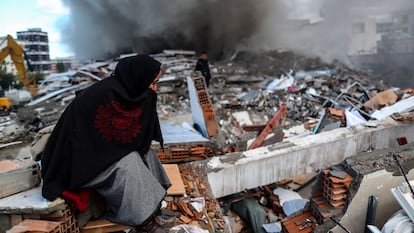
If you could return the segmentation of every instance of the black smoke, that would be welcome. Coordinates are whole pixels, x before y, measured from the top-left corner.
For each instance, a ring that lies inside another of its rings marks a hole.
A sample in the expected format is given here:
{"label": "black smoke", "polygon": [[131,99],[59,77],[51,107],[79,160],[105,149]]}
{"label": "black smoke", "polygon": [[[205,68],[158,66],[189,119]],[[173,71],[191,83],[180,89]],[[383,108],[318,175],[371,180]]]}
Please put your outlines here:
{"label": "black smoke", "polygon": [[268,13],[268,0],[259,1],[243,0],[227,0],[223,1],[215,0],[89,0],[65,0],[64,3],[71,9],[70,24],[65,29],[63,34],[67,42],[74,48],[76,55],[80,58],[97,58],[108,57],[122,53],[134,52],[151,53],[158,52],[164,49],[186,49],[198,51],[206,50],[214,57],[222,57],[232,53],[239,46],[246,42],[257,30]]}
{"label": "black smoke", "polygon": [[[384,15],[407,9],[414,8],[414,1],[410,0],[268,0],[255,1],[251,0],[62,0],[71,9],[70,22],[63,31],[64,38],[73,48],[78,58],[103,58],[116,56],[122,53],[136,52],[141,53],[155,53],[165,49],[187,49],[199,52],[204,50],[209,52],[214,58],[224,58],[239,50],[259,50],[288,49],[305,55],[316,56],[327,62],[335,59],[348,63],[351,42],[355,40],[351,27],[356,22],[364,22],[373,16]],[[370,40],[374,51],[375,41]]]}

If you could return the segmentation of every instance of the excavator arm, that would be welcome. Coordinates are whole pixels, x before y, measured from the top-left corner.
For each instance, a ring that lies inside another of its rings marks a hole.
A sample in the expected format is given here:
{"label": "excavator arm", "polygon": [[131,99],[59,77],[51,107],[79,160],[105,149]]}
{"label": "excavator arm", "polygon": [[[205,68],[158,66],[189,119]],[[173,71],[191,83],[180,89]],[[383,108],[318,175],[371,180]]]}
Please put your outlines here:
{"label": "excavator arm", "polygon": [[27,74],[24,62],[25,55],[23,49],[9,34],[6,39],[7,40],[7,44],[5,48],[3,48],[0,52],[0,63],[4,61],[4,60],[9,54],[16,67],[18,74],[19,79],[27,90],[31,93],[32,97],[36,95],[38,91],[37,83],[35,78],[29,78]]}

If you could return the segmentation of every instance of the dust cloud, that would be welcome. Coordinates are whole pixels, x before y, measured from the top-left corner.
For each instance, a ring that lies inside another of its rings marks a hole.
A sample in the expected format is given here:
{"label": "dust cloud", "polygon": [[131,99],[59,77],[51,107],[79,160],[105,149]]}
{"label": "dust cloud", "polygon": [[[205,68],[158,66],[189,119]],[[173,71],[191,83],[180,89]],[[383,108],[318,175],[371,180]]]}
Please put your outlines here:
{"label": "dust cloud", "polygon": [[382,15],[414,6],[414,2],[407,0],[296,0],[262,0],[258,1],[246,0],[153,0],[149,1],[135,0],[63,0],[71,12],[70,23],[62,30],[66,40],[73,48],[78,58],[103,58],[130,52],[147,53],[159,52],[165,49],[186,49],[199,51],[208,51],[213,58],[227,58],[238,51],[243,50],[251,50],[255,51],[264,50],[284,49],[291,50],[306,55],[317,56],[326,61],[338,60],[347,63],[353,22],[363,21],[374,15]]}
{"label": "dust cloud", "polygon": [[262,21],[262,17],[266,17],[270,1],[266,0],[257,2],[249,0],[227,0],[223,1],[213,0],[153,0],[149,1],[131,0],[107,0],[103,1],[87,0],[67,0],[63,2],[71,9],[71,19],[63,33],[68,43],[72,45],[78,57],[85,58],[101,57],[128,52],[136,52],[149,53],[158,52],[164,49],[187,49],[199,51],[206,50],[214,57],[221,57],[231,53],[240,45],[247,42],[250,36],[255,34]]}

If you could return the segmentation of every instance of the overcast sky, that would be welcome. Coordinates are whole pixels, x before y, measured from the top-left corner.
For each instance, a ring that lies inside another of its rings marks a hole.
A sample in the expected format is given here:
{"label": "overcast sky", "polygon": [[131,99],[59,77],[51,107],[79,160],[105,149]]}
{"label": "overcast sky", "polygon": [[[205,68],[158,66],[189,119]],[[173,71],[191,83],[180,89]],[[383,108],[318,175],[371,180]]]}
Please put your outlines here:
{"label": "overcast sky", "polygon": [[69,9],[64,7],[60,0],[0,0],[0,9],[2,9],[1,18],[0,36],[5,36],[9,34],[15,38],[17,38],[16,33],[18,31],[23,31],[29,28],[39,28],[48,33],[49,38],[50,54],[51,58],[71,56],[74,55],[70,48],[62,42],[59,27],[64,24],[64,22],[68,20],[69,13]]}

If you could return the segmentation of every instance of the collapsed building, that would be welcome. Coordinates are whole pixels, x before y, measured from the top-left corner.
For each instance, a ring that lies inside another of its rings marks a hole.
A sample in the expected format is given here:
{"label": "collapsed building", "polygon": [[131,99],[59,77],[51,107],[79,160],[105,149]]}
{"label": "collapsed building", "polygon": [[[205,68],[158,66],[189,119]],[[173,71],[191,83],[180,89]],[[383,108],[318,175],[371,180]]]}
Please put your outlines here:
{"label": "collapsed building", "polygon": [[[271,52],[260,55],[243,53],[232,60],[213,63],[211,69],[213,76],[210,89],[206,89],[202,78],[193,72],[195,60],[193,51],[167,50],[162,53],[153,55],[166,67],[166,73],[159,82],[158,111],[165,140],[165,150],[161,151],[156,144],[152,145],[163,163],[173,165],[178,163],[181,190],[165,197],[164,219],[173,225],[188,224],[213,232],[236,231],[235,217],[227,217],[230,208],[255,230],[256,223],[235,210],[237,205],[246,201],[257,212],[257,206],[268,207],[266,232],[296,232],[327,231],[343,225],[355,232],[362,232],[365,208],[357,207],[353,200],[366,204],[369,198],[361,192],[379,196],[384,195],[387,201],[380,202],[388,211],[372,225],[382,226],[395,209],[390,193],[361,188],[377,182],[369,176],[391,178],[390,168],[396,169],[389,154],[401,154],[405,165],[410,169],[412,145],[399,146],[398,141],[412,142],[412,116],[410,112],[414,108],[412,89],[392,87],[360,71],[353,70],[340,63],[325,64],[315,58],[305,58],[289,52]],[[110,75],[116,64],[115,59],[87,65],[78,69],[46,80],[44,96],[35,99],[4,120],[2,143],[14,148],[16,142],[34,138],[34,134],[54,125],[67,104],[75,97],[76,92]],[[63,232],[77,232],[73,228],[75,221],[61,201],[36,208],[20,210],[16,207],[10,207],[10,199],[13,195],[0,200],[0,212],[9,225],[18,225],[27,219],[56,220],[67,222]],[[398,186],[385,180],[379,190]],[[58,209],[60,216],[51,217]],[[284,203],[290,203],[290,207],[285,207]]]}

